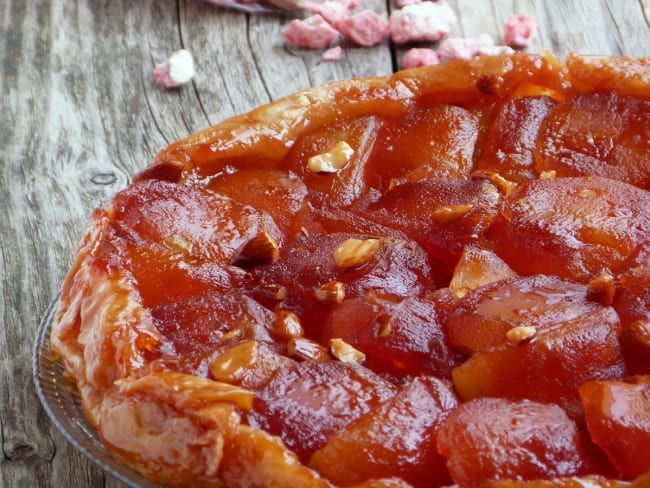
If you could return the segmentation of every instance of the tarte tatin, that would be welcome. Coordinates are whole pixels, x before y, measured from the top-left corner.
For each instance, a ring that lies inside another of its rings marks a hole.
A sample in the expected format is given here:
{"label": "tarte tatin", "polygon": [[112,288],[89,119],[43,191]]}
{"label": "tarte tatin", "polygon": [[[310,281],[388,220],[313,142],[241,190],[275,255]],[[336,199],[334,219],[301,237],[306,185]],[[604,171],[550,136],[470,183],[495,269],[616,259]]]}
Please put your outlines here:
{"label": "tarte tatin", "polygon": [[272,487],[429,487],[453,485],[495,487],[650,487],[650,59],[571,56],[563,63],[552,57],[518,54],[407,70],[385,78],[353,79],[308,89],[219,124],[169,146],[104,208],[96,209],[64,285],[52,329],[51,345],[77,384],[87,416],[111,453],[155,482],[175,486]]}

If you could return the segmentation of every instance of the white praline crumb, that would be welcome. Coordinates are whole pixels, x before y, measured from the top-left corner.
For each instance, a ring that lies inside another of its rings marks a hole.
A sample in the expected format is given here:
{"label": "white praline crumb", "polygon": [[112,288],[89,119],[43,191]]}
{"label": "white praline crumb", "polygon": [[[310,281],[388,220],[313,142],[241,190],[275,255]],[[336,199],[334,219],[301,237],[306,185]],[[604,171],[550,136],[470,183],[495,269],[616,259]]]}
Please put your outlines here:
{"label": "white praline crumb", "polygon": [[157,65],[154,69],[154,77],[157,83],[168,88],[178,87],[189,82],[196,75],[194,61],[190,52],[184,49],[173,52],[167,60]]}

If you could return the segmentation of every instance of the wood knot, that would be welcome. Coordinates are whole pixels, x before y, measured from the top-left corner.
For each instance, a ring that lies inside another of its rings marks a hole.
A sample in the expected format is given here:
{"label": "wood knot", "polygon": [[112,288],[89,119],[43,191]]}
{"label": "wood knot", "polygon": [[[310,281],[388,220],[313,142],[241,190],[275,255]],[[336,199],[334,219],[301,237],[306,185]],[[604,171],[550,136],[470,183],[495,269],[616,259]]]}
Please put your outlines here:
{"label": "wood knot", "polygon": [[19,442],[4,442],[3,449],[4,459],[11,461],[17,461],[26,460],[37,456],[39,452],[38,446],[30,443],[17,441]]}
{"label": "wood knot", "polygon": [[97,173],[93,175],[90,179],[92,183],[103,186],[107,185],[111,185],[117,181],[117,176],[113,173]]}

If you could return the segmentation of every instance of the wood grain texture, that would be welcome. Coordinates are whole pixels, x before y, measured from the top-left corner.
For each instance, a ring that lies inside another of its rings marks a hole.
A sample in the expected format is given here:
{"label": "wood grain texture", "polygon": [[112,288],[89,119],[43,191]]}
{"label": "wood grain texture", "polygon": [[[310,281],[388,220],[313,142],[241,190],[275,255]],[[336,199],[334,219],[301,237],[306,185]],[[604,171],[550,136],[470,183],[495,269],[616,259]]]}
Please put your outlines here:
{"label": "wood grain texture", "polygon": [[[168,143],[223,119],[312,85],[355,76],[387,75],[397,67],[408,46],[394,47],[387,41],[370,49],[347,47],[340,63],[323,63],[318,52],[286,46],[279,33],[289,20],[281,15],[250,15],[226,10],[198,0],[3,0],[0,4],[0,180],[2,203],[0,210],[0,405],[0,486],[78,487],[121,486],[75,451],[52,426],[40,406],[31,382],[31,351],[37,324],[62,280],[91,209],[102,204]],[[531,0],[448,0],[459,14],[459,22],[452,36],[474,36],[487,31],[498,39],[503,21],[512,13],[529,13],[538,16],[542,28],[530,51],[546,48],[562,56],[571,51],[599,54],[648,55],[650,3],[646,0],[581,0],[559,1]],[[154,84],[151,69],[179,46],[192,50],[199,70],[192,84],[177,90],[164,90]],[[387,16],[394,1],[366,0],[363,5]]]}

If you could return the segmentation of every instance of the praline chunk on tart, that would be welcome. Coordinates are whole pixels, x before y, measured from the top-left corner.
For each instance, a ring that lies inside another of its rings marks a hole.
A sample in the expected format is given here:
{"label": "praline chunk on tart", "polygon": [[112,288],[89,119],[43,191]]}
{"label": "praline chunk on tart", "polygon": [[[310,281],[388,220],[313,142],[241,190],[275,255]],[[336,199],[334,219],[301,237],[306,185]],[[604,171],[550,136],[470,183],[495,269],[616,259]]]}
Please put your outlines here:
{"label": "praline chunk on tart", "polygon": [[111,452],[157,483],[180,486],[438,486],[477,483],[481,486],[629,486],[632,479],[650,471],[650,420],[646,404],[650,365],[650,125],[650,67],[646,59],[569,57],[564,64],[553,58],[519,54],[408,70],[386,78],[354,79],[309,89],[231,119],[169,146],[104,207],[95,211],[64,285],[52,329],[51,346],[77,383],[87,416]]}

